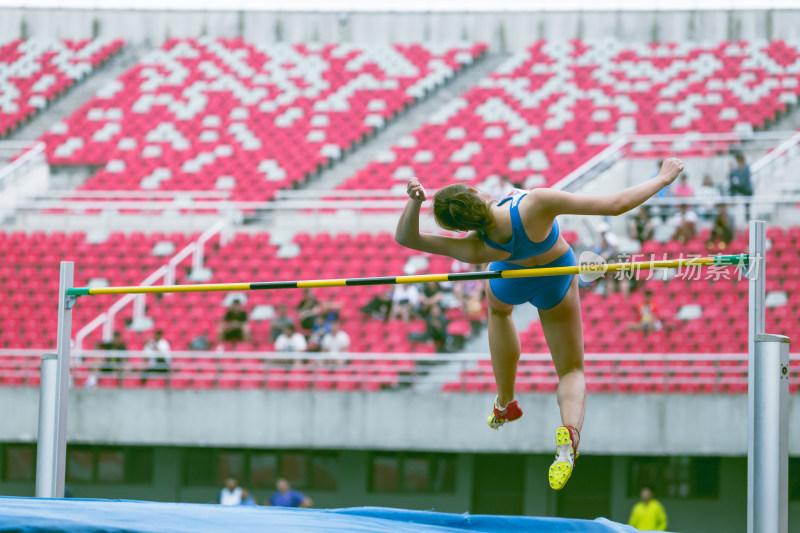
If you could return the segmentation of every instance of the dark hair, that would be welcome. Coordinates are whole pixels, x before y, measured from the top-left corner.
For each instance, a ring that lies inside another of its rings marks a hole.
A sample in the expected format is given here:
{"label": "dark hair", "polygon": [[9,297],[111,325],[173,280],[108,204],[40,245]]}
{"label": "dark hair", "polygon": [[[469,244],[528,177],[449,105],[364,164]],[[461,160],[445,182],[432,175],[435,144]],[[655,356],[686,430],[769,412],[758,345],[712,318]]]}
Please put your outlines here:
{"label": "dark hair", "polygon": [[473,190],[460,183],[442,188],[435,194],[433,209],[437,223],[442,227],[449,230],[458,231],[480,230],[490,226],[494,223],[494,217],[491,212],[490,205]]}

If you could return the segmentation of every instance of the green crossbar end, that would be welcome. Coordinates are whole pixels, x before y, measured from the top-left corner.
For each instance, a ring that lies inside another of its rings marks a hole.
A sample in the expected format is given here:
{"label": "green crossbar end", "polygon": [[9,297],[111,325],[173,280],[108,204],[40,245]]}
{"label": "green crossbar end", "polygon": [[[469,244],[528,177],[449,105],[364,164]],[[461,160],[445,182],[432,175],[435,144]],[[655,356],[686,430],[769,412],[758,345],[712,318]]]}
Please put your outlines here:
{"label": "green crossbar end", "polygon": [[89,287],[79,287],[67,289],[67,296],[73,296],[77,297],[82,296],[89,296]]}
{"label": "green crossbar end", "polygon": [[738,254],[736,255],[731,255],[715,256],[713,265],[727,265],[742,266],[747,267],[749,264],[749,254]]}

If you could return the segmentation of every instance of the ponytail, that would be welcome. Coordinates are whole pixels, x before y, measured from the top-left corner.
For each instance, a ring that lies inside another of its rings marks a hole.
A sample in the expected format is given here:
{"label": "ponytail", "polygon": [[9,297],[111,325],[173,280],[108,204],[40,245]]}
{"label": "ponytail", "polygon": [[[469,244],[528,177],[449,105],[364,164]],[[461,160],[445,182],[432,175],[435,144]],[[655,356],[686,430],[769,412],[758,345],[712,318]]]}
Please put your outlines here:
{"label": "ponytail", "polygon": [[494,224],[494,218],[491,212],[490,205],[472,190],[460,183],[442,188],[435,194],[433,208],[435,217],[439,225],[447,230],[458,231],[481,230]]}

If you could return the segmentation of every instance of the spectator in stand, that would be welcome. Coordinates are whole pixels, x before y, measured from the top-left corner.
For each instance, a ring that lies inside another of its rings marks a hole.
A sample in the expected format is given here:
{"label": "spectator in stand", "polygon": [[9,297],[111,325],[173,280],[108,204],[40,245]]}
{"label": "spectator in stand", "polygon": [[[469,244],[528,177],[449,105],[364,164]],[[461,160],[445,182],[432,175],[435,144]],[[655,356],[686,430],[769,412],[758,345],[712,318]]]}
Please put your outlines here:
{"label": "spectator in stand", "polygon": [[330,329],[330,325],[331,323],[340,319],[341,311],[343,307],[342,303],[332,300],[330,301],[326,302],[321,305],[322,311],[322,315],[325,321],[325,325],[327,329]]}
{"label": "spectator in stand", "polygon": [[609,224],[605,222],[602,222],[596,226],[596,230],[598,235],[597,240],[593,251],[607,261],[617,256],[618,250],[619,240],[615,233],[612,232]]}
{"label": "spectator in stand", "polygon": [[752,196],[753,192],[751,180],[751,171],[742,152],[735,155],[736,165],[731,164],[731,169],[729,174],[730,194],[733,195]]}
{"label": "spectator in stand", "polygon": [[417,312],[420,303],[419,290],[415,284],[400,284],[395,286],[392,297],[392,301],[393,305],[391,314],[392,318],[400,317],[406,324],[410,321],[412,313]]}
{"label": "spectator in stand", "polygon": [[296,331],[294,325],[289,325],[283,328],[283,331],[277,338],[274,345],[275,351],[280,352],[297,352],[299,353],[306,352],[308,347],[306,339],[303,335]]}
{"label": "spectator in stand", "polygon": [[696,196],[704,199],[704,201],[698,208],[698,212],[701,217],[707,220],[713,217],[714,206],[718,201],[721,195],[719,189],[714,183],[710,175],[705,173],[703,181],[696,194]]}
{"label": "spectator in stand", "polygon": [[652,219],[647,206],[641,206],[636,215],[630,222],[629,231],[630,238],[636,240],[641,244],[653,238],[654,230]]}
{"label": "spectator in stand", "polygon": [[298,491],[292,489],[288,481],[283,478],[279,478],[276,483],[277,492],[273,493],[269,500],[270,506],[283,507],[299,507],[308,508],[314,504],[311,499]]}
{"label": "spectator in stand", "polygon": [[[596,228],[598,235],[593,251],[607,262],[613,259],[616,259],[619,251],[619,239],[616,234],[612,231],[609,224],[605,222],[601,222]],[[630,290],[630,280],[625,276],[618,276],[613,272],[608,272],[600,279],[601,283],[598,283],[598,291],[603,292],[614,292],[619,291],[627,297]]]}
{"label": "spectator in stand", "polygon": [[311,333],[308,338],[308,351],[315,352],[321,351],[321,345],[322,339],[330,330],[330,326],[325,322],[325,316],[319,315],[315,317],[314,325]]}
{"label": "spectator in stand", "polygon": [[239,299],[234,299],[224,316],[221,324],[219,337],[221,342],[230,342],[235,343],[249,339],[248,314],[242,305]]}
{"label": "spectator in stand", "polygon": [[295,308],[299,319],[301,328],[305,330],[311,330],[313,326],[315,317],[323,312],[321,304],[311,293],[310,288],[305,288],[303,291],[303,296],[301,300]]}
{"label": "spectator in stand", "polygon": [[145,372],[152,373],[161,373],[168,372],[171,362],[171,358],[170,353],[171,349],[170,344],[167,340],[163,338],[163,330],[155,331],[153,339],[146,343],[143,350],[144,354],[149,360],[149,367]]}
{"label": "spectator in stand", "polygon": [[[743,153],[740,152],[735,154],[736,165],[731,164],[731,169],[729,175],[730,191],[730,195],[735,196],[746,196],[748,197],[753,195],[753,189],[751,179],[751,170],[747,163]],[[745,203],[745,220],[749,220],[749,203]]]}
{"label": "spectator in stand", "polygon": [[503,175],[499,177],[495,176],[491,176],[481,184],[480,188],[485,194],[491,198],[497,199],[501,199],[507,196],[515,190],[515,186],[507,175]]}
{"label": "spectator in stand", "polygon": [[100,372],[111,372],[120,370],[122,360],[119,353],[127,350],[126,346],[119,331],[114,331],[112,340],[108,342],[102,342],[98,344],[98,349],[118,352],[116,355],[104,358],[99,368]]}
{"label": "spectator in stand", "polygon": [[338,320],[330,323],[330,331],[322,337],[321,346],[323,352],[334,353],[342,353],[348,351],[350,344],[350,338],[348,334],[342,330],[340,322]]}
{"label": "spectator in stand", "polygon": [[439,287],[438,283],[432,282],[426,282],[423,287],[422,291],[419,295],[420,304],[419,311],[422,318],[427,318],[431,311],[432,307],[441,305],[443,293]]}
{"label": "spectator in stand", "polygon": [[694,196],[694,190],[688,182],[688,174],[684,172],[680,175],[678,179],[678,183],[672,185],[672,195],[676,197],[686,198]]}
{"label": "spectator in stand", "polygon": [[641,501],[634,505],[629,520],[629,525],[642,531],[666,531],[667,525],[667,517],[664,509],[660,502],[654,499],[653,495],[653,491],[650,487],[646,486],[641,489],[640,495]]}
{"label": "spectator in stand", "polygon": [[189,350],[200,351],[205,351],[209,350],[211,346],[207,336],[204,332],[203,334],[193,338],[189,345]]}
{"label": "spectator in stand", "polygon": [[[484,321],[483,305],[484,287],[484,283],[477,280],[470,280],[456,283],[455,293],[458,298],[464,313],[470,321],[472,337],[480,333]],[[470,271],[479,271],[480,267],[476,265],[471,265]]]}
{"label": "spectator in stand", "polygon": [[687,204],[681,204],[678,211],[671,220],[671,224],[676,228],[671,239],[685,244],[694,237],[696,233],[697,215],[694,211],[689,209]]}
{"label": "spectator in stand", "polygon": [[271,328],[271,335],[270,339],[273,343],[287,325],[294,325],[294,320],[288,315],[288,311],[286,305],[279,305],[278,308],[277,313],[273,318],[270,324]]}
{"label": "spectator in stand", "polygon": [[645,293],[644,301],[638,306],[637,310],[640,317],[638,322],[628,323],[627,330],[638,330],[646,332],[653,331],[661,331],[662,325],[656,314],[656,305],[653,299],[653,292],[648,289]]}
{"label": "spectator in stand", "polygon": [[727,207],[724,203],[717,206],[718,212],[713,224],[709,241],[706,246],[710,249],[718,248],[721,251],[726,249],[734,238],[735,233],[733,221],[727,212]]}
{"label": "spectator in stand", "polygon": [[431,311],[426,319],[426,327],[425,340],[429,340],[433,342],[437,353],[447,352],[448,336],[447,330],[448,322],[444,313],[439,305],[431,307]]}
{"label": "spectator in stand", "polygon": [[225,480],[225,485],[221,490],[219,496],[219,503],[222,505],[238,505],[242,504],[243,489],[239,487],[236,478],[228,476]]}
{"label": "spectator in stand", "polygon": [[257,503],[250,493],[248,489],[242,487],[241,492],[241,500],[240,505],[251,506],[257,506]]}
{"label": "spectator in stand", "polygon": [[393,288],[389,288],[374,297],[360,310],[365,314],[372,316],[374,318],[380,319],[386,322],[388,321],[392,305],[392,300]]}

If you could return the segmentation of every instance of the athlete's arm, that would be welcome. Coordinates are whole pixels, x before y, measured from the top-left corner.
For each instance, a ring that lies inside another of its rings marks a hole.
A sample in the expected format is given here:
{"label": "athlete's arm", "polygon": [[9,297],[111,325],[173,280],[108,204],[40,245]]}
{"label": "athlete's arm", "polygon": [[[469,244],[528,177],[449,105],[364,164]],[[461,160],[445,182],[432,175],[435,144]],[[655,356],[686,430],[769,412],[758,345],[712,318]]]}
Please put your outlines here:
{"label": "athlete's arm", "polygon": [[456,238],[419,232],[419,218],[421,205],[427,197],[424,189],[416,178],[410,178],[408,185],[409,199],[398,222],[395,236],[396,242],[408,248],[423,252],[449,256],[463,262],[477,264],[490,261],[492,257],[487,257],[487,253],[483,242],[475,232],[470,232],[465,238]]}
{"label": "athlete's arm", "polygon": [[657,176],[645,182],[610,195],[588,195],[574,194],[547,188],[535,189],[528,195],[535,204],[535,209],[542,215],[554,217],[563,214],[618,216],[637,207],[653,196],[664,187],[670,185],[683,170],[683,163],[674,157],[664,160],[660,171]]}

